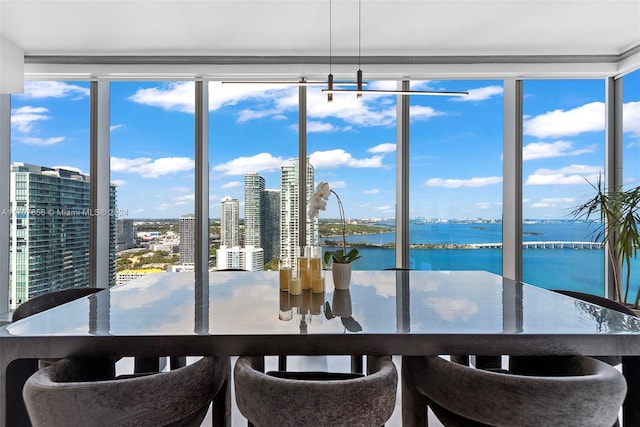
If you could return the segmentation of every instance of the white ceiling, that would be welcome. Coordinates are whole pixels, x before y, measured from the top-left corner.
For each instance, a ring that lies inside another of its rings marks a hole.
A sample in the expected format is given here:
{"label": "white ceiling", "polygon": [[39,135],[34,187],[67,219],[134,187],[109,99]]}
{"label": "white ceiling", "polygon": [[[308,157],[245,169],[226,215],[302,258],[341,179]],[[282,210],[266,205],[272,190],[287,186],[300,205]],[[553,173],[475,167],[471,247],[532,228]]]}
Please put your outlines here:
{"label": "white ceiling", "polygon": [[[332,56],[338,70],[352,70],[360,52],[362,64],[370,64],[364,72],[378,73],[380,77],[428,76],[437,72],[459,77],[471,71],[501,74],[544,74],[542,68],[558,73],[570,72],[617,75],[640,65],[636,50],[640,43],[640,0],[361,0],[361,19],[360,44],[358,34],[358,0],[331,0]],[[326,73],[329,50],[329,0],[0,0],[0,35],[20,47],[27,58],[27,72],[56,68],[30,64],[37,56],[154,56],[186,57],[201,74],[253,75],[259,69],[277,76]],[[112,65],[78,67],[83,71],[114,73],[125,68]],[[245,68],[234,66],[238,61],[228,57],[250,57]],[[288,57],[265,62],[265,57]],[[208,61],[216,66],[194,66]],[[226,68],[219,64],[231,62]],[[263,62],[277,63],[264,66]]]}

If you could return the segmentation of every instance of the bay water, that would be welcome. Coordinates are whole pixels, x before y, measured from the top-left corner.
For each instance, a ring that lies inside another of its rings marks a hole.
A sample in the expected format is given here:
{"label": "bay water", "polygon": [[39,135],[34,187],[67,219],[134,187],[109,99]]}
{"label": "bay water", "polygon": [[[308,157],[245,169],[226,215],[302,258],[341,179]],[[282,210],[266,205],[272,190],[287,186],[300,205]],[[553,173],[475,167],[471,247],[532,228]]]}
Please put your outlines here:
{"label": "bay water", "polygon": [[[502,270],[502,248],[475,249],[452,247],[456,245],[498,243],[502,241],[502,224],[498,222],[441,222],[413,221],[410,225],[410,245],[433,244],[438,248],[410,248],[410,268],[418,270],[484,270],[499,274]],[[604,249],[525,248],[523,250],[523,275],[524,282],[548,289],[568,289],[600,295],[604,295]],[[529,221],[523,225],[523,242],[592,242],[596,228],[593,224],[569,221]],[[352,264],[355,270],[374,270],[395,267],[395,248],[369,247],[360,247],[361,258]],[[355,244],[360,242],[372,245],[380,245],[396,241],[394,231],[377,234],[347,236],[347,241]],[[636,258],[632,263],[631,281],[629,299],[633,301],[640,282],[640,261]]]}

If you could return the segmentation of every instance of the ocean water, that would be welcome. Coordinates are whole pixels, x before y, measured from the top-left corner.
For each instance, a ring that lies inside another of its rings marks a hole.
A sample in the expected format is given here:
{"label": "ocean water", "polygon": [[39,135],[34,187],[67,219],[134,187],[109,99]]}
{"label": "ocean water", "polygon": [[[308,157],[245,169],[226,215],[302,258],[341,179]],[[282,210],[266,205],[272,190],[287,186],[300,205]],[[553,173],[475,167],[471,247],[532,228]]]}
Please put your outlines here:
{"label": "ocean water", "polygon": [[[555,249],[523,249],[523,274],[525,282],[548,289],[568,289],[600,295],[604,294],[604,249]],[[416,249],[410,249],[410,267],[419,270],[484,270],[500,274],[502,270],[502,249]],[[410,243],[415,244],[433,243],[439,244],[501,243],[502,225],[498,223],[415,223],[410,224]],[[556,241],[589,242],[593,241],[594,227],[586,223],[565,221],[529,223],[523,225],[523,241]],[[362,258],[354,263],[353,268],[357,270],[368,270],[389,268],[395,266],[395,249],[366,247],[360,249]],[[382,233],[372,235],[348,236],[347,240],[352,243],[363,242],[370,244],[381,244],[395,241],[395,233]],[[640,260],[636,259],[632,263],[630,294],[634,299],[640,282]]]}

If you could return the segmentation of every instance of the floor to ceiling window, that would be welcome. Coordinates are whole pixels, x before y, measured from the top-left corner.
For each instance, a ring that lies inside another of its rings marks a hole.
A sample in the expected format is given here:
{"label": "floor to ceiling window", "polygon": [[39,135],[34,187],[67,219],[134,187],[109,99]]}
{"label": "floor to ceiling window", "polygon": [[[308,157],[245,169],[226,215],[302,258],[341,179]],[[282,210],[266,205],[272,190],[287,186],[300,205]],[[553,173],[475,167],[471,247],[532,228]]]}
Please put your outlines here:
{"label": "floor to ceiling window", "polygon": [[117,260],[118,282],[122,283],[140,276],[168,271],[193,271],[194,264],[195,232],[194,203],[195,198],[194,173],[194,82],[111,82],[111,126],[110,142],[111,154],[111,182],[117,189],[118,232],[117,237],[118,256]]}
{"label": "floor to ceiling window", "polygon": [[427,87],[432,90],[467,91],[470,95],[462,97],[430,96],[412,96],[410,106],[410,245],[410,268],[422,270],[486,270],[501,274],[501,252],[500,245],[502,237],[501,221],[502,203],[502,85],[500,81],[434,81],[418,83],[420,87]]}
{"label": "floor to ceiling window", "polygon": [[602,295],[604,291],[603,248],[588,244],[594,240],[593,231],[597,228],[582,221],[575,221],[571,213],[582,202],[593,194],[593,187],[604,172],[604,126],[605,122],[604,81],[600,80],[528,80],[524,81],[523,164],[523,274],[525,282],[547,288],[562,288]]}
{"label": "floor to ceiling window", "polygon": [[[369,94],[364,93],[360,99],[353,93],[335,93],[332,101],[328,102],[327,95],[322,93],[320,87],[311,87],[308,92],[307,105],[307,147],[309,158],[315,169],[315,183],[326,181],[343,202],[346,225],[347,243],[360,251],[361,258],[353,262],[353,268],[359,270],[373,270],[395,266],[394,239],[396,184],[396,97],[392,95]],[[340,215],[336,198],[332,194],[328,201],[326,211],[320,211],[320,242],[326,245],[326,251],[341,248]],[[369,81],[366,89],[395,89],[396,81]]]}
{"label": "floor to ceiling window", "polygon": [[10,245],[9,307],[14,308],[27,299],[50,291],[71,287],[86,287],[89,283],[89,85],[85,82],[56,81],[30,81],[25,83],[25,93],[11,97],[11,133],[10,212]]}
{"label": "floor to ceiling window", "polygon": [[[624,189],[636,188],[640,186],[640,71],[637,70],[623,78],[623,135],[622,133],[623,179]],[[634,302],[639,291],[640,283],[640,259],[636,256],[631,263],[631,271],[629,285],[629,293],[630,297],[627,301]],[[626,271],[624,271],[623,283],[626,283]]]}
{"label": "floor to ceiling window", "polygon": [[237,268],[250,270],[277,269],[280,256],[287,257],[298,248],[298,140],[299,87],[295,86],[260,84],[231,84],[214,81],[209,83],[210,179],[209,195],[212,224],[211,252],[217,269]]}

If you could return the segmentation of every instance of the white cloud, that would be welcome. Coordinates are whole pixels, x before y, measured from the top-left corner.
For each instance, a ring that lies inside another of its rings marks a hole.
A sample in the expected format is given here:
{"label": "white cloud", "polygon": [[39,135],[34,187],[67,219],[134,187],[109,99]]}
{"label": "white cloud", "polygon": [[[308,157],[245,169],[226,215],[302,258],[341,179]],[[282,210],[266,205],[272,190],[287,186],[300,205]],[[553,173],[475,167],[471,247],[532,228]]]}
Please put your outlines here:
{"label": "white cloud", "polygon": [[227,189],[230,188],[234,188],[239,187],[243,185],[243,183],[239,181],[232,181],[221,185],[221,188]]}
{"label": "white cloud", "polygon": [[383,155],[375,155],[369,158],[356,159],[349,153],[342,149],[333,149],[335,150],[320,151],[316,151],[309,156],[311,164],[318,168],[329,168],[350,167],[361,168],[374,167],[372,168],[382,167],[382,163]]}
{"label": "white cloud", "polygon": [[150,158],[140,158],[130,159],[115,157],[111,157],[111,171],[116,172],[133,173],[138,174],[146,178],[154,178],[173,173],[189,171],[193,169],[195,165],[195,161],[187,157],[172,157],[160,158],[153,160]]}
{"label": "white cloud", "polygon": [[380,190],[376,188],[377,189],[372,189],[364,190],[363,193],[366,194],[379,194]]}
{"label": "white cloud", "polygon": [[[327,102],[326,95],[319,90],[309,90],[307,96],[307,114],[309,118],[320,119],[334,118],[342,121],[349,125],[368,126],[390,126],[395,124],[396,118],[396,111],[394,103],[384,103],[384,98],[390,98],[379,95],[368,95],[359,100],[352,94],[334,94],[334,102]],[[297,95],[292,98],[295,102],[290,108],[297,108]],[[290,105],[290,102],[286,104],[282,102],[281,106]]]}
{"label": "white cloud", "polygon": [[625,131],[630,133],[636,136],[640,136],[640,102],[630,102],[623,105],[623,127]]}
{"label": "white cloud", "polygon": [[126,185],[127,182],[124,180],[112,180],[111,183],[117,186],[121,186]]}
{"label": "white cloud", "polygon": [[554,110],[528,119],[524,121],[524,133],[530,135],[542,138],[549,137],[557,137],[574,136],[586,132],[602,131],[604,129],[605,107],[603,102],[593,102],[575,108],[570,110]]}
{"label": "white cloud", "polygon": [[445,114],[445,113],[437,111],[431,107],[425,106],[415,105],[411,105],[409,114],[412,119],[422,120],[426,120],[432,117],[440,116]]}
{"label": "white cloud", "polygon": [[[392,95],[369,94],[361,99],[352,94],[336,94],[333,102],[329,103],[320,89],[310,88],[307,93],[307,115],[311,120],[307,131],[314,132],[344,130],[350,130],[351,125],[368,126],[391,126],[395,124],[396,116],[395,102]],[[260,107],[242,110],[237,117],[238,124],[261,118],[282,119],[285,112],[298,110],[298,88],[279,85],[259,84],[227,84],[223,85],[219,82],[209,82],[209,111],[214,111],[226,105],[235,105],[243,101],[251,101]],[[134,102],[162,108],[166,110],[192,113],[194,109],[194,87],[192,82],[177,82],[150,88],[140,89],[128,99]],[[443,114],[434,110],[430,107],[414,106],[411,112],[412,118],[424,119]],[[319,125],[325,118],[334,118],[345,122],[346,126],[330,128],[325,124]],[[374,86],[385,86],[395,87],[395,82],[375,82]]]}
{"label": "white cloud", "polygon": [[121,124],[110,125],[110,131],[112,132],[116,130],[125,128],[125,125]]}
{"label": "white cloud", "polygon": [[[311,133],[324,132],[333,132],[339,129],[332,124],[327,122],[309,121],[307,124],[307,132]],[[297,128],[297,125],[294,126]]]}
{"label": "white cloud", "polygon": [[50,111],[46,108],[42,107],[25,106],[11,110],[11,125],[21,132],[26,133],[30,131],[36,122],[43,120],[48,120],[52,118],[47,113]]}
{"label": "white cloud", "polygon": [[342,189],[346,187],[346,183],[343,181],[330,181],[329,184],[330,184],[330,188],[335,190],[336,189]]}
{"label": "white cloud", "polygon": [[242,123],[255,119],[259,119],[271,116],[279,116],[279,111],[273,109],[257,111],[257,110],[245,109],[241,111],[240,110],[237,122]]}
{"label": "white cloud", "polygon": [[479,202],[474,204],[477,209],[479,209],[483,210],[492,208],[494,206],[492,203],[486,202]]}
{"label": "white cloud", "polygon": [[468,179],[453,179],[433,178],[426,181],[425,185],[429,187],[458,188],[463,187],[469,187],[474,188],[498,184],[502,183],[502,177],[495,176],[493,177],[476,177]]}
{"label": "white cloud", "polygon": [[576,199],[569,197],[565,197],[561,198],[544,198],[537,202],[531,203],[530,208],[542,208],[546,209],[551,208],[565,208],[571,206],[575,203]]}
{"label": "white cloud", "polygon": [[31,98],[55,98],[72,97],[72,99],[80,99],[90,95],[90,90],[87,88],[59,81],[25,81],[24,92],[20,97]]}
{"label": "white cloud", "polygon": [[139,89],[127,99],[136,103],[150,106],[159,107],[165,110],[192,113],[194,112],[195,96],[195,87],[193,82],[172,82],[156,87]]}
{"label": "white cloud", "polygon": [[381,212],[394,212],[394,207],[389,205],[385,205],[381,206],[378,206],[374,208],[376,211]]}
{"label": "white cloud", "polygon": [[65,137],[52,137],[48,138],[28,137],[16,137],[17,141],[27,145],[45,146],[49,146],[57,144],[64,141]]}
{"label": "white cloud", "polygon": [[173,204],[176,205],[181,205],[192,204],[195,200],[195,195],[196,194],[192,193],[191,194],[179,196],[173,198]]}
{"label": "white cloud", "polygon": [[170,190],[177,192],[187,192],[192,191],[192,189],[188,187],[175,186],[170,188],[172,189]]}
{"label": "white cloud", "polygon": [[467,96],[456,97],[452,98],[453,101],[464,102],[475,101],[479,101],[486,100],[496,95],[501,95],[503,92],[503,86],[494,85],[485,87],[467,90],[468,94]]}
{"label": "white cloud", "polygon": [[396,144],[394,143],[383,143],[368,149],[367,152],[374,153],[391,153],[396,151]]}
{"label": "white cloud", "polygon": [[594,152],[597,148],[593,145],[582,149],[573,149],[573,143],[569,141],[561,141],[563,140],[551,143],[541,142],[530,143],[523,147],[523,160],[528,160],[544,158],[571,156]]}
{"label": "white cloud", "polygon": [[211,170],[222,173],[224,175],[243,175],[250,172],[272,171],[280,169],[281,165],[286,161],[279,157],[275,157],[268,153],[260,153],[253,156],[247,157],[240,157],[219,165],[214,166]]}
{"label": "white cloud", "polygon": [[586,181],[595,182],[603,172],[602,166],[576,165],[571,165],[556,170],[548,169],[538,169],[528,176],[526,182],[527,185],[580,185],[586,183]]}

